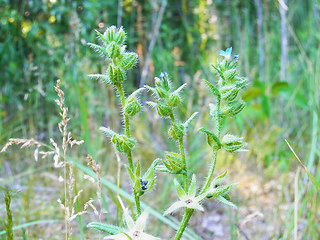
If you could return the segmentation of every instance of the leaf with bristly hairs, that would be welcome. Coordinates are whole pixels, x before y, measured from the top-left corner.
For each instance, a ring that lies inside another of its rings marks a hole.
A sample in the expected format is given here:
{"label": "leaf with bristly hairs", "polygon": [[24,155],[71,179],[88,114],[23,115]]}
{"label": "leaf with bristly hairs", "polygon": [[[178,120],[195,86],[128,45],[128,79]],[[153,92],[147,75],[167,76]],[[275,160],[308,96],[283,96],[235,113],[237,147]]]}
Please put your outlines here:
{"label": "leaf with bristly hairs", "polygon": [[101,231],[104,232],[108,233],[112,235],[118,234],[125,231],[124,229],[113,225],[107,224],[96,222],[92,222],[87,225],[88,228],[93,228]]}

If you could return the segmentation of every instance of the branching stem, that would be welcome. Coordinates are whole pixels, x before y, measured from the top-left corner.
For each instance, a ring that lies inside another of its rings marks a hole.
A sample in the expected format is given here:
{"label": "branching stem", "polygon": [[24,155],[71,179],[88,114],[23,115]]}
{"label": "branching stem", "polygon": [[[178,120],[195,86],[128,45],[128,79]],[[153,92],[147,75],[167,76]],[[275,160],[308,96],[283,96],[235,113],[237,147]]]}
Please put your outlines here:
{"label": "branching stem", "polygon": [[[177,232],[175,237],[174,240],[180,240],[194,211],[195,210],[191,209],[185,208],[185,212],[178,231]],[[220,148],[214,147],[213,150],[213,156],[208,175],[206,179],[206,182],[203,187],[200,193],[201,194],[205,192],[208,188],[212,179],[216,164],[217,157],[217,153],[219,149]],[[220,141],[221,121],[221,112],[220,110],[221,98],[219,95],[217,98],[217,107],[215,121],[216,119],[216,134]],[[183,140],[182,142],[182,147],[183,145]]]}

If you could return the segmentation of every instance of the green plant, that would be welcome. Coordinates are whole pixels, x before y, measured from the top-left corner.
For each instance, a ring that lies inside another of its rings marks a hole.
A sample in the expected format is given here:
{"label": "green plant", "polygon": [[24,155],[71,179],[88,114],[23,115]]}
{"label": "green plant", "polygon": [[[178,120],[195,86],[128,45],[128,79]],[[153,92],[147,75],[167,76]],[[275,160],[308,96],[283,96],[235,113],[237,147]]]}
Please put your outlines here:
{"label": "green plant", "polygon": [[[224,186],[218,186],[225,178],[226,172],[214,179],[213,176],[216,163],[218,150],[223,149],[229,152],[241,151],[245,145],[242,138],[227,134],[221,137],[221,120],[226,117],[234,117],[244,108],[245,104],[241,97],[241,91],[246,85],[246,79],[239,76],[237,69],[238,61],[238,55],[231,56],[232,47],[219,53],[225,58],[218,62],[217,66],[213,66],[219,77],[218,84],[213,84],[206,81],[216,99],[216,105],[210,104],[210,113],[216,124],[215,133],[203,128],[199,130],[207,134],[208,143],[212,149],[213,157],[208,175],[197,195],[196,175],[188,167],[188,160],[185,153],[184,138],[192,120],[197,116],[197,112],[193,114],[183,123],[177,120],[174,114],[175,109],[183,102],[180,94],[186,84],[174,89],[167,73],[161,73],[159,77],[155,77],[155,87],[145,86],[155,97],[155,101],[147,104],[155,108],[160,116],[170,119],[171,125],[168,131],[169,137],[178,144],[179,153],[171,152],[164,152],[165,160],[156,159],[142,177],[141,170],[141,164],[139,160],[135,166],[133,160],[132,151],[136,143],[130,132],[130,119],[142,109],[137,96],[144,88],[140,88],[128,96],[123,93],[126,80],[126,71],[135,66],[137,58],[135,53],[127,52],[125,43],[126,35],[122,27],[118,29],[114,26],[110,26],[103,34],[97,31],[98,38],[102,41],[102,46],[91,43],[88,45],[106,59],[108,66],[105,74],[99,74],[89,75],[102,80],[106,83],[114,86],[121,101],[121,109],[124,125],[123,129],[124,133],[118,133],[106,127],[100,128],[111,140],[116,150],[126,156],[128,164],[126,167],[132,183],[132,190],[135,201],[136,213],[131,217],[121,201],[128,229],[124,230],[118,227],[101,223],[91,222],[88,226],[111,234],[105,239],[158,239],[143,232],[146,215],[145,211],[141,216],[140,198],[143,194],[153,188],[155,180],[154,171],[166,172],[175,176],[174,183],[180,200],[176,202],[164,212],[164,216],[180,208],[186,209],[179,229],[175,236],[176,240],[181,239],[190,218],[195,210],[205,211],[200,203],[206,198],[212,198],[231,207],[236,207],[230,200],[228,192],[234,188],[235,184]],[[178,183],[181,175],[183,184]]]}
{"label": "green plant", "polygon": [[10,209],[11,200],[11,196],[9,190],[7,190],[5,196],[4,200],[5,200],[6,209],[7,215],[7,222],[4,224],[7,237],[8,240],[13,240],[13,226],[12,213]]}
{"label": "green plant", "polygon": [[[218,83],[214,85],[208,81],[205,81],[216,98],[216,104],[210,104],[210,114],[215,121],[216,126],[215,133],[203,128],[198,129],[207,135],[208,145],[212,148],[213,156],[210,166],[208,175],[196,197],[196,174],[190,173],[184,151],[183,139],[190,122],[198,113],[195,113],[183,124],[176,121],[173,112],[174,108],[178,106],[182,100],[178,94],[185,85],[183,85],[175,91],[172,90],[172,85],[166,73],[161,74],[159,78],[155,78],[155,88],[146,86],[156,97],[156,102],[151,102],[148,104],[157,109],[159,115],[163,117],[167,117],[171,119],[171,126],[168,131],[169,137],[176,141],[180,150],[180,154],[174,153],[165,153],[166,159],[163,166],[159,165],[157,169],[176,175],[183,174],[183,188],[175,178],[174,182],[180,200],[174,203],[164,214],[168,214],[182,207],[186,209],[179,229],[175,237],[176,240],[181,238],[190,218],[195,210],[204,210],[200,204],[204,198],[213,198],[220,202],[233,207],[235,206],[230,200],[228,192],[234,188],[235,184],[224,186],[217,185],[225,179],[226,172],[214,179],[213,176],[216,163],[218,150],[223,149],[228,152],[242,151],[245,144],[242,138],[234,136],[230,134],[225,134],[221,139],[221,122],[224,117],[234,117],[244,108],[245,104],[241,98],[241,91],[246,85],[247,80],[239,76],[239,74],[236,68],[238,64],[238,55],[231,56],[232,48],[219,52],[225,58],[218,62],[217,66],[213,66],[219,77]],[[189,178],[192,174],[192,180]]]}

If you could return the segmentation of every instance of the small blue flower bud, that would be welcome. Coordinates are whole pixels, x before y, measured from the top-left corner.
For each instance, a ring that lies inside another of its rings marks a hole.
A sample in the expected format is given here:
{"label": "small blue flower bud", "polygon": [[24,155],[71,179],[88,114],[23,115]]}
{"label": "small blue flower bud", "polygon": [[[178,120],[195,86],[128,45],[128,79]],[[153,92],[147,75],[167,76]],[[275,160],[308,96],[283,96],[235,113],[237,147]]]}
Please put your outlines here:
{"label": "small blue flower bud", "polygon": [[168,75],[167,74],[166,72],[161,72],[160,76],[158,77],[163,78],[164,78]]}

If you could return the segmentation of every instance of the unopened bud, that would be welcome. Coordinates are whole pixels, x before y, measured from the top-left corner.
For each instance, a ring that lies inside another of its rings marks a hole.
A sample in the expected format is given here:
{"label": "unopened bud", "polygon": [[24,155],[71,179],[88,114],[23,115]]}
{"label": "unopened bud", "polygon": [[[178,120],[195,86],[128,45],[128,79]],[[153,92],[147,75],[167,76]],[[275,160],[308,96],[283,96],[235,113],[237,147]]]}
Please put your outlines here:
{"label": "unopened bud", "polygon": [[109,56],[109,57],[113,59],[119,56],[120,54],[120,49],[118,45],[114,42],[111,42],[107,47],[107,52]]}
{"label": "unopened bud", "polygon": [[126,34],[122,27],[120,27],[120,28],[117,32],[115,38],[115,42],[120,45],[122,45],[124,42],[126,38]]}
{"label": "unopened bud", "polygon": [[164,104],[158,103],[156,109],[157,107],[158,114],[161,116],[167,117],[171,115],[172,113],[172,108]]}
{"label": "unopened bud", "polygon": [[122,82],[126,79],[126,74],[124,70],[119,67],[117,67],[112,64],[110,64],[107,70],[107,76],[110,81],[114,84],[118,84]]}
{"label": "unopened bud", "polygon": [[133,139],[129,138],[124,135],[120,135],[116,134],[112,137],[112,142],[113,142],[116,148],[119,152],[129,153],[131,150],[135,145],[135,141]]}
{"label": "unopened bud", "polygon": [[178,124],[172,124],[172,125],[169,129],[168,133],[171,138],[175,140],[177,140],[181,139],[184,135],[184,126],[182,124],[176,123]]}
{"label": "unopened bud", "polygon": [[237,151],[246,145],[246,144],[243,140],[243,138],[234,136],[229,134],[227,134],[223,137],[222,142],[222,146],[225,150],[229,152],[233,152]]}
{"label": "unopened bud", "polygon": [[222,115],[224,115],[228,116],[233,117],[243,110],[244,106],[245,108],[245,103],[241,100],[237,101],[230,102],[224,109],[223,108]]}
{"label": "unopened bud", "polygon": [[107,28],[104,34],[104,37],[109,43],[115,40],[114,37],[115,39],[116,27],[114,26],[110,26],[112,27]]}
{"label": "unopened bud", "polygon": [[130,98],[126,103],[124,107],[124,113],[129,116],[133,116],[137,114],[141,110],[141,106],[137,100],[135,99],[137,98]]}
{"label": "unopened bud", "polygon": [[135,53],[128,53],[124,54],[124,55],[119,62],[120,66],[125,70],[132,69],[130,68],[134,67],[137,61],[137,54]]}
{"label": "unopened bud", "polygon": [[228,101],[233,101],[237,96],[240,89],[238,88],[233,84],[229,85],[226,85],[220,88],[220,91],[222,99]]}
{"label": "unopened bud", "polygon": [[179,105],[181,101],[178,95],[177,94],[173,94],[168,98],[168,102],[167,102],[170,107],[175,107]]}
{"label": "unopened bud", "polygon": [[236,73],[236,69],[232,69],[224,71],[223,76],[224,74],[224,78],[227,80],[230,80],[234,78],[237,72]]}

